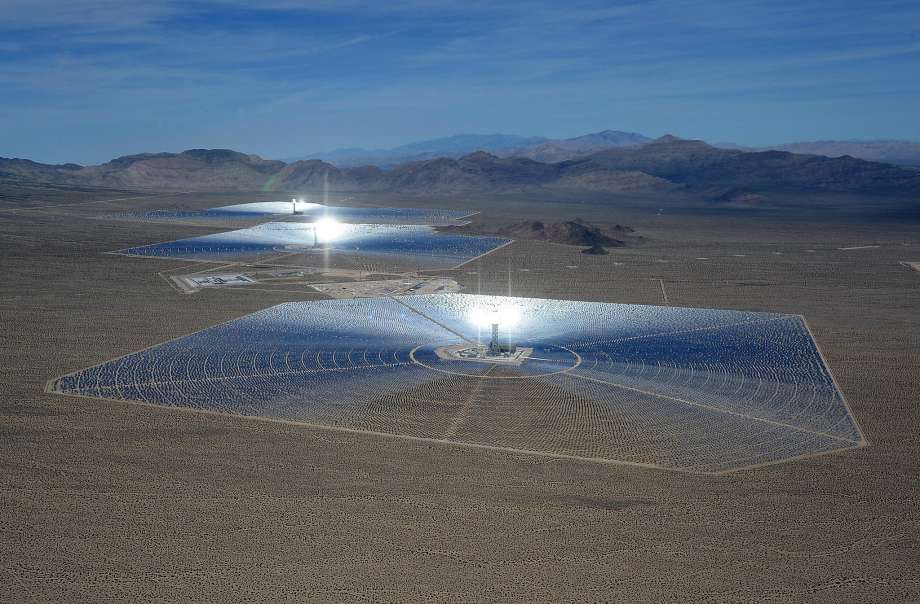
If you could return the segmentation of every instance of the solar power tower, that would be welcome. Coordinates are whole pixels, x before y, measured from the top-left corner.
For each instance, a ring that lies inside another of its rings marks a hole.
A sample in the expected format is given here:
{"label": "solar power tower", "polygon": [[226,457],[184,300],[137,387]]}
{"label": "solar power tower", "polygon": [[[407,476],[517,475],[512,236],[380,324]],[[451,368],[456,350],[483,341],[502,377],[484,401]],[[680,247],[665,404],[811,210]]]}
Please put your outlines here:
{"label": "solar power tower", "polygon": [[491,324],[492,335],[488,350],[488,356],[508,356],[513,354],[516,350],[516,346],[506,339],[507,340],[502,341],[499,335],[499,324],[496,322]]}

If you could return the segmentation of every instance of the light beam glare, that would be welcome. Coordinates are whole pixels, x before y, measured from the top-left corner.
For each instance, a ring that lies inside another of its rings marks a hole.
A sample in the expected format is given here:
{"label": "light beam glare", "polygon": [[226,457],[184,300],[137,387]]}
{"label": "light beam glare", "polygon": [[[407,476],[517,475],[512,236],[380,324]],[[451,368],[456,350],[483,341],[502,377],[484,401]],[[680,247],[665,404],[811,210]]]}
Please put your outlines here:
{"label": "light beam glare", "polygon": [[335,241],[343,236],[347,230],[347,225],[339,222],[331,218],[325,217],[314,223],[314,229],[317,244],[321,244],[330,243]]}
{"label": "light beam glare", "polygon": [[487,307],[483,306],[475,307],[471,310],[468,318],[473,324],[482,329],[489,328],[496,323],[503,329],[510,329],[516,327],[521,321],[521,310],[515,305],[508,303],[500,303],[496,305]]}

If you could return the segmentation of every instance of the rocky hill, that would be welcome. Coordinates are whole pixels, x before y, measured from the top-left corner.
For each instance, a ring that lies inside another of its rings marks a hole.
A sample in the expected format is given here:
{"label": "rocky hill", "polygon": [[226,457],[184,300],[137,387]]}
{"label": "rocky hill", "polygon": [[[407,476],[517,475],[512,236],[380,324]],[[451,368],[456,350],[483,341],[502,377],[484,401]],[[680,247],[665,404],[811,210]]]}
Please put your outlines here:
{"label": "rocky hill", "polygon": [[119,188],[151,188],[192,190],[237,189],[257,190],[270,178],[285,167],[284,162],[265,160],[256,155],[249,155],[229,150],[216,150],[195,149],[176,154],[164,153],[135,155],[118,158],[102,165],[85,168],[72,174],[77,180],[97,186]]}
{"label": "rocky hill", "polygon": [[142,154],[120,157],[101,165],[84,167],[73,164],[57,165],[45,165],[25,160],[0,158],[0,178],[16,181],[29,181],[84,186],[125,189],[200,190],[258,190],[287,165],[282,162],[265,160],[255,155],[248,155],[229,150],[214,150],[194,149],[175,154],[170,153]]}
{"label": "rocky hill", "polygon": [[13,158],[0,158],[0,181],[18,182],[16,181],[29,182],[66,183],[76,173],[84,169],[83,166],[75,164],[63,164],[57,165],[40,163],[25,159]]}
{"label": "rocky hill", "polygon": [[442,227],[442,231],[486,235],[498,235],[520,240],[537,240],[574,246],[605,247],[623,247],[629,242],[639,242],[644,238],[636,234],[633,228],[621,225],[605,228],[587,224],[579,220],[548,223],[538,221],[526,221],[508,224],[490,225],[472,225]]}

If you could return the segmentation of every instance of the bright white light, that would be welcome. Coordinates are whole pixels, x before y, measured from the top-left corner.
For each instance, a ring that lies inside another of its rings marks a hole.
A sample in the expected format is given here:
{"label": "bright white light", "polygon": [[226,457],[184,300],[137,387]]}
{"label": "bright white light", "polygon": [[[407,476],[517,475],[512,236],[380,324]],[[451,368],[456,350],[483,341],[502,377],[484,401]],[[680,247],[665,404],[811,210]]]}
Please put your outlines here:
{"label": "bright white light", "polygon": [[312,202],[307,202],[302,198],[294,198],[291,200],[295,210],[300,211],[305,209],[309,209],[321,207],[321,204]]}
{"label": "bright white light", "polygon": [[343,236],[347,230],[347,225],[340,223],[332,218],[324,218],[314,223],[314,229],[317,243],[327,243],[332,242]]}
{"label": "bright white light", "polygon": [[513,328],[520,322],[521,316],[520,309],[514,305],[506,304],[492,307],[477,307],[472,310],[469,318],[475,325],[481,328],[489,328],[494,324],[498,324],[500,328]]}

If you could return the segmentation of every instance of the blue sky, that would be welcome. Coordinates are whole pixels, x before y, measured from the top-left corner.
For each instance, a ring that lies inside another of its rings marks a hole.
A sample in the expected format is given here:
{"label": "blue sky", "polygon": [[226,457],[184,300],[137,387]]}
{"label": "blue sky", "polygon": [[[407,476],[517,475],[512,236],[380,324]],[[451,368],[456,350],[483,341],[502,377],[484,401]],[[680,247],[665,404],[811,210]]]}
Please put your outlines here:
{"label": "blue sky", "polygon": [[453,134],[497,132],[564,137],[610,128],[753,145],[830,138],[920,138],[920,3],[915,0],[800,1],[690,0],[529,2],[401,0],[377,2],[270,0],[258,1],[0,0],[0,156],[28,157],[39,161],[95,163],[130,153],[220,146],[280,159],[339,147],[385,147]]}

